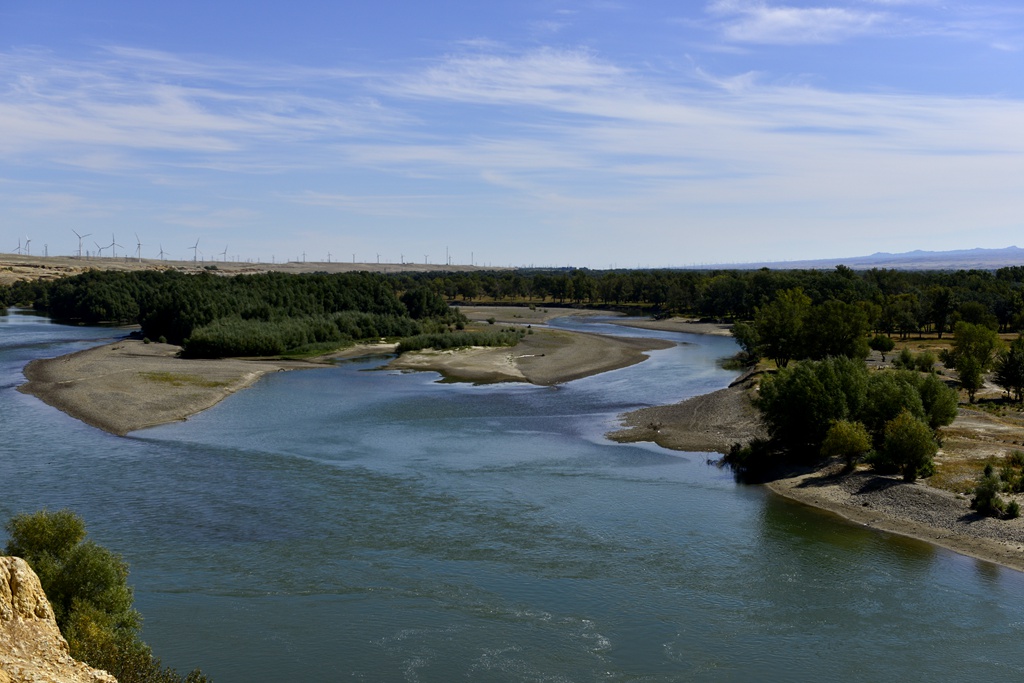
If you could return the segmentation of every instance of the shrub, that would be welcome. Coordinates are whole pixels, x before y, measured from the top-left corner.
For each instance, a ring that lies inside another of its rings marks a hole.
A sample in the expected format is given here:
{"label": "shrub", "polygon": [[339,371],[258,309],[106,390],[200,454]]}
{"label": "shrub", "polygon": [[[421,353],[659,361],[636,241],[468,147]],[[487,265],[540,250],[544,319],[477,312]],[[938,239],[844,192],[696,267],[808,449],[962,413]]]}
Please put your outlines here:
{"label": "shrub", "polygon": [[852,469],[856,459],[870,450],[871,446],[871,439],[863,424],[859,422],[852,422],[845,420],[838,420],[829,428],[822,445],[821,454],[826,457],[841,456],[845,458],[848,469]]}
{"label": "shrub", "polygon": [[885,354],[893,350],[895,343],[889,336],[882,334],[876,334],[869,342],[869,348],[870,348],[881,353],[883,363],[885,360]]}
{"label": "shrub", "polygon": [[915,366],[915,358],[913,352],[908,348],[903,348],[896,357],[892,361],[893,366],[904,369],[913,369]]}
{"label": "shrub", "polygon": [[914,365],[919,372],[931,372],[937,360],[935,354],[929,351],[922,351],[914,360]]}
{"label": "shrub", "polygon": [[999,495],[1001,484],[1000,478],[994,471],[993,466],[990,464],[985,467],[984,474],[975,488],[970,507],[982,514],[992,516],[998,516],[1004,511],[1005,503]]}
{"label": "shrub", "polygon": [[898,468],[901,472],[905,481],[913,481],[920,476],[929,476],[934,472],[933,457],[938,448],[936,443],[928,426],[905,410],[885,425],[883,444],[879,454],[881,462],[887,462]]}

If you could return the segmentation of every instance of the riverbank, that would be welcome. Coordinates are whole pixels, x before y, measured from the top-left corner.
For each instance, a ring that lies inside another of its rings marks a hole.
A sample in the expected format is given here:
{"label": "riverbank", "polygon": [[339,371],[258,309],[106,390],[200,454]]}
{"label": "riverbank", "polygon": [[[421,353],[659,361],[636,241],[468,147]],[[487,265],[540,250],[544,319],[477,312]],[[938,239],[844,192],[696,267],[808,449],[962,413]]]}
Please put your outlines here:
{"label": "riverbank", "polygon": [[734,443],[749,443],[753,438],[766,436],[758,412],[751,403],[751,397],[756,390],[756,375],[746,372],[728,387],[711,393],[694,397],[673,405],[644,408],[624,414],[621,418],[623,428],[607,435],[611,439],[621,443],[652,442],[671,450],[726,453]]}
{"label": "riverbank", "polygon": [[956,552],[1024,572],[1024,518],[1005,520],[983,516],[970,509],[968,496],[937,489],[922,481],[909,483],[896,476],[882,476],[868,470],[860,470],[847,474],[841,474],[842,465],[838,464],[821,470],[805,472],[768,483],[766,488],[788,499],[833,513],[851,522],[885,532],[906,536],[937,545]]}
{"label": "riverbank", "polygon": [[[832,464],[819,469],[795,471],[766,484],[767,489],[783,497],[839,516],[852,523],[929,542],[953,551],[1024,572],[1024,518],[1010,520],[990,518],[970,510],[970,495],[935,488],[923,480],[908,484],[897,476],[883,476],[865,468],[843,474],[841,464]],[[747,373],[729,387],[673,405],[641,409],[622,416],[623,429],[607,435],[617,442],[651,441],[671,450],[726,453],[732,444],[765,435],[752,401],[757,377]],[[953,459],[998,457],[1024,438],[1019,429],[1010,435],[1004,422],[980,419],[974,410],[961,409],[955,422],[943,430],[945,446],[935,460],[943,466]],[[972,446],[964,445],[970,430]]]}

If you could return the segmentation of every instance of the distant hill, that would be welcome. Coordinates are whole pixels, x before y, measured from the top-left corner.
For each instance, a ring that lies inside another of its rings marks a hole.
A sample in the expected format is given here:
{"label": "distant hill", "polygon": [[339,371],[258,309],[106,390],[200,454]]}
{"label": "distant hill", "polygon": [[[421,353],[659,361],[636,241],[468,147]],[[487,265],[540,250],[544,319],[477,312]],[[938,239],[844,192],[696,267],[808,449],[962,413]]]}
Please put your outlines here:
{"label": "distant hill", "polygon": [[992,270],[1004,267],[1024,264],[1024,249],[1014,246],[1000,249],[987,249],[981,248],[946,251],[928,251],[918,250],[902,253],[877,252],[872,255],[846,258],[772,262],[720,264],[712,266],[701,266],[702,271],[710,268],[748,270],[767,268],[775,270],[790,269],[832,269],[841,264],[856,270],[865,270],[873,268],[907,270]]}

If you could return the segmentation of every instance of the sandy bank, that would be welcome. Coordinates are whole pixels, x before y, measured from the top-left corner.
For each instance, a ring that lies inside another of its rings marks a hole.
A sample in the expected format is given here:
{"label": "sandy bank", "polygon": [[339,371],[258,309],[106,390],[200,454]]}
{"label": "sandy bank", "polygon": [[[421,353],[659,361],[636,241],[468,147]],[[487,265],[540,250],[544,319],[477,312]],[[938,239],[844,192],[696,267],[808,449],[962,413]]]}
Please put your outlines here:
{"label": "sandy bank", "polygon": [[[1024,518],[1013,520],[995,519],[979,515],[970,509],[968,496],[934,488],[923,481],[904,483],[901,478],[880,475],[865,469],[844,475],[838,465],[775,480],[765,486],[785,498],[836,514],[851,522],[886,532],[907,536],[1024,572]],[[608,435],[611,439],[622,442],[651,441],[670,449],[689,451],[725,453],[733,442],[746,442],[756,436],[764,436],[758,413],[750,403],[755,378],[747,376],[739,379],[730,387],[674,405],[642,409],[623,416],[624,429]],[[955,435],[969,427],[977,431],[974,438],[984,445],[991,445],[991,432],[978,428],[979,421],[972,411],[961,410],[961,414],[949,429]]]}
{"label": "sandy bank", "polygon": [[19,387],[19,391],[36,396],[48,404],[88,424],[118,435],[151,426],[184,419],[214,405],[230,394],[250,385],[267,372],[315,366],[310,363],[289,361],[207,360],[190,360],[175,358],[180,347],[156,343],[148,344],[135,340],[125,340],[57,358],[31,361],[23,371],[29,382]]}
{"label": "sandy bank", "polygon": [[729,387],[704,395],[694,397],[673,405],[644,408],[626,414],[621,418],[624,429],[608,434],[609,439],[622,443],[649,441],[673,450],[726,453],[732,444],[738,442],[746,443],[757,436],[765,436],[757,411],[751,403],[750,396],[754,386],[754,378],[748,374],[736,380]]}
{"label": "sandy bank", "polygon": [[652,319],[640,320],[633,318],[627,318],[620,320],[611,320],[607,322],[624,326],[663,331],[720,336],[732,336],[730,324],[702,322],[686,318],[673,317],[659,320]]}
{"label": "sandy bank", "polygon": [[388,367],[395,369],[439,372],[448,380],[487,383],[509,381],[527,382],[540,385],[552,385],[628,366],[642,361],[647,357],[645,352],[657,349],[670,348],[675,343],[662,340],[612,337],[560,330],[534,328],[516,347],[480,348],[439,351],[428,350],[405,354],[391,362]]}
{"label": "sandy bank", "polygon": [[933,488],[922,482],[906,483],[897,477],[881,476],[869,471],[859,471],[846,475],[838,474],[839,466],[832,469],[806,473],[766,484],[769,489],[784,497],[834,513],[852,522],[883,531],[915,538],[967,555],[1005,566],[1020,571],[1024,571],[1024,518],[1004,520],[985,517],[971,511],[968,497]]}

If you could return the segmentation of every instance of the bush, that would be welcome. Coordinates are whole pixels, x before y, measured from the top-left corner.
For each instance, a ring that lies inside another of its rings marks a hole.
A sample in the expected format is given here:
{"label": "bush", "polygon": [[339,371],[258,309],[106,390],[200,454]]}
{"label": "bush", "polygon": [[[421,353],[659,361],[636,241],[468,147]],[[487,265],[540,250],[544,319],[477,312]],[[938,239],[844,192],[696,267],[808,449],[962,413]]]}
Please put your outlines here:
{"label": "bush", "polygon": [[851,470],[856,460],[871,449],[871,439],[863,424],[859,422],[852,422],[845,420],[838,420],[829,428],[822,445],[821,454],[825,457],[842,456],[846,461],[847,468]]}
{"label": "bush", "polygon": [[4,553],[23,558],[35,571],[54,611],[58,627],[68,643],[71,655],[91,666],[108,671],[122,683],[202,683],[207,679],[196,669],[184,679],[171,669],[164,669],[139,637],[141,617],[133,607],[133,593],[127,582],[128,566],[121,557],[87,539],[85,525],[82,519],[67,509],[52,513],[43,510],[35,513],[18,515],[7,522],[6,529],[10,536]]}
{"label": "bush", "polygon": [[915,358],[913,352],[908,348],[903,348],[893,360],[892,363],[894,367],[905,369],[913,369],[915,366]]}
{"label": "bush", "polygon": [[893,350],[895,343],[889,336],[882,334],[876,334],[869,342],[869,348],[870,348],[881,353],[883,363],[885,360],[885,354]]}
{"label": "bush", "polygon": [[999,495],[1001,488],[1001,483],[999,475],[995,473],[993,468],[991,464],[985,466],[984,474],[975,488],[970,507],[985,515],[996,516],[1002,514],[1005,508],[1005,503]]}
{"label": "bush", "polygon": [[903,411],[897,417],[886,424],[882,449],[879,454],[881,463],[888,462],[900,470],[905,481],[914,481],[920,476],[929,476],[934,472],[933,457],[938,449],[937,445],[928,426],[907,411]]}

